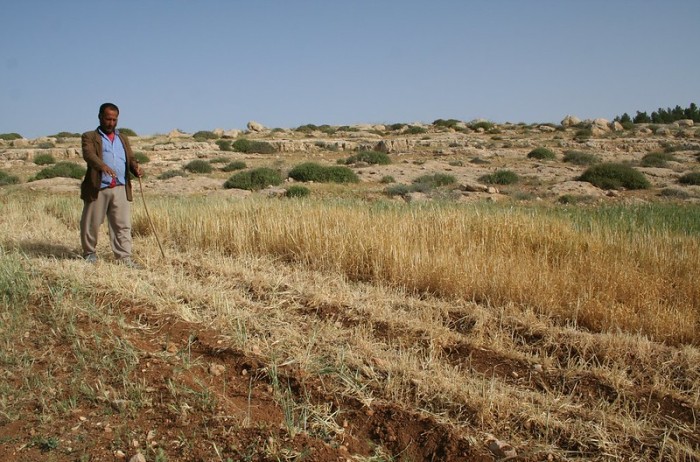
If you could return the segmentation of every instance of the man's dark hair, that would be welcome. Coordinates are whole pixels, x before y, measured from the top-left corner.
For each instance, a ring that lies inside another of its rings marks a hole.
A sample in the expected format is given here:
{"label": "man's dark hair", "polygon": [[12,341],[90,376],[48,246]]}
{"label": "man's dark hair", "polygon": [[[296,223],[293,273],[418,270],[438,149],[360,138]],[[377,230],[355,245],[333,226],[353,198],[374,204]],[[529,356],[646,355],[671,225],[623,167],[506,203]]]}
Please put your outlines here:
{"label": "man's dark hair", "polygon": [[114,110],[119,114],[119,109],[115,104],[107,102],[108,103],[103,103],[100,107],[99,112],[99,116],[102,116],[107,109]]}

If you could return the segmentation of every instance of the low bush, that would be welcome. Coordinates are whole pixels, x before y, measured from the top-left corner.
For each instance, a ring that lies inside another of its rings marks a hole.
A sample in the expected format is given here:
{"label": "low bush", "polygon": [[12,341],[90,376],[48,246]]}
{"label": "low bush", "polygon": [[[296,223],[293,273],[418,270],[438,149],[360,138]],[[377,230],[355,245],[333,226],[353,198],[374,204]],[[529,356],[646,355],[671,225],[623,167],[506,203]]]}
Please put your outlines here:
{"label": "low bush", "polygon": [[643,156],[641,160],[641,166],[646,167],[652,167],[663,168],[668,166],[668,162],[678,160],[669,152],[652,152]]}
{"label": "low bush", "polygon": [[43,154],[38,154],[34,157],[33,162],[37,165],[48,165],[56,163],[55,159],[51,154],[47,153],[41,153]]}
{"label": "low bush", "polygon": [[482,121],[477,121],[469,124],[468,127],[473,130],[483,129],[484,131],[488,131],[494,128],[496,126],[493,122],[481,120]]}
{"label": "low bush", "polygon": [[420,184],[425,185],[431,187],[437,187],[451,185],[456,183],[456,178],[451,175],[440,173],[433,174],[423,175],[414,179],[412,184]]}
{"label": "low bush", "polygon": [[700,172],[691,172],[685,174],[679,178],[679,182],[682,184],[691,185],[700,185]]}
{"label": "low bush", "polygon": [[210,163],[204,160],[199,159],[195,159],[186,164],[183,168],[187,171],[191,173],[204,174],[212,172],[213,168]]}
{"label": "low bush", "polygon": [[591,153],[583,152],[581,151],[571,150],[564,153],[563,161],[569,163],[577,165],[592,165],[598,162],[599,160],[597,156]]}
{"label": "low bush", "polygon": [[230,162],[222,168],[222,171],[227,172],[235,171],[240,170],[247,168],[247,164],[243,161],[237,160],[239,161],[234,161]]}
{"label": "low bush", "polygon": [[217,139],[220,137],[214,133],[210,131],[198,131],[193,134],[193,138],[197,141],[205,141],[210,140]]}
{"label": "low bush", "polygon": [[388,184],[395,183],[396,180],[395,179],[393,176],[387,175],[388,176],[384,176],[380,179],[380,183],[383,184]]}
{"label": "low bush", "polygon": [[310,189],[304,186],[300,185],[292,185],[286,189],[285,197],[306,197],[310,195]]}
{"label": "low bush", "polygon": [[539,147],[530,151],[527,155],[528,158],[542,160],[552,160],[556,159],[555,153],[551,150],[547,148],[543,147]]}
{"label": "low bush", "polygon": [[61,131],[61,132],[51,136],[51,137],[59,139],[64,138],[77,138],[81,137],[81,134],[72,132]]}
{"label": "low bush", "polygon": [[261,167],[255,169],[242,171],[231,176],[224,184],[224,188],[231,189],[259,190],[269,186],[275,186],[282,183],[282,177],[278,171],[267,167]]}
{"label": "low bush", "polygon": [[328,182],[337,183],[356,183],[360,181],[355,173],[347,167],[341,166],[325,166],[312,162],[307,162],[298,165],[291,169],[288,175],[295,180],[306,182],[310,181],[328,183]]}
{"label": "low bush", "polygon": [[404,132],[406,134],[412,135],[423,134],[427,133],[429,131],[425,128],[420,126],[411,125],[406,128]]}
{"label": "low bush", "polygon": [[169,179],[175,177],[182,176],[186,176],[186,172],[182,170],[169,170],[160,174],[157,178],[163,180]]}
{"label": "low bush", "polygon": [[408,194],[413,191],[411,187],[405,184],[398,184],[387,187],[384,191],[385,194],[391,197],[398,196],[404,196]]}
{"label": "low bush", "polygon": [[517,183],[520,179],[516,173],[509,170],[497,170],[496,172],[479,177],[479,181],[488,184],[509,185]]}
{"label": "low bush", "polygon": [[221,164],[225,163],[230,162],[230,159],[231,158],[222,156],[223,157],[217,157],[209,160],[210,163],[213,164]]}
{"label": "low bush", "polygon": [[684,190],[673,188],[665,188],[660,191],[659,195],[663,197],[669,198],[682,199],[686,199],[691,197],[690,193]]}
{"label": "low bush", "polygon": [[42,149],[48,149],[53,148],[55,147],[55,143],[52,141],[42,141],[44,142],[40,142],[37,146],[37,148]]}
{"label": "low bush", "polygon": [[150,158],[144,153],[139,151],[134,153],[134,156],[138,163],[143,164],[150,162]]}
{"label": "low bush", "polygon": [[346,159],[344,163],[347,164],[352,164],[362,162],[372,165],[387,165],[391,163],[391,160],[387,154],[383,152],[375,151],[362,151],[357,154],[351,156]]}
{"label": "low bush", "polygon": [[85,175],[86,168],[72,162],[60,162],[43,169],[33,178],[36,180],[60,177],[80,179]]}
{"label": "low bush", "polygon": [[433,122],[434,127],[438,127],[456,129],[460,123],[460,121],[456,119],[448,119],[446,120],[442,119],[438,119]]}
{"label": "low bush", "polygon": [[5,134],[0,134],[0,140],[10,141],[23,138],[20,134],[16,133],[3,133]]}
{"label": "low bush", "polygon": [[221,139],[216,141],[216,143],[221,151],[233,151],[232,145],[232,141],[230,140],[225,140]]}
{"label": "low bush", "polygon": [[19,183],[19,179],[17,176],[11,175],[4,171],[0,170],[0,186],[10,185]]}
{"label": "low bush", "polygon": [[590,139],[592,136],[592,130],[589,128],[584,128],[576,131],[575,136],[574,134],[574,139],[578,141],[584,141]]}
{"label": "low bush", "polygon": [[232,147],[234,151],[245,153],[253,153],[268,154],[275,153],[276,151],[275,147],[269,143],[262,141],[253,141],[243,138],[233,141]]}
{"label": "low bush", "polygon": [[650,187],[650,183],[642,173],[627,165],[616,163],[602,163],[590,167],[577,179],[588,182],[602,189],[615,189],[624,188],[633,190],[640,189],[646,189]]}

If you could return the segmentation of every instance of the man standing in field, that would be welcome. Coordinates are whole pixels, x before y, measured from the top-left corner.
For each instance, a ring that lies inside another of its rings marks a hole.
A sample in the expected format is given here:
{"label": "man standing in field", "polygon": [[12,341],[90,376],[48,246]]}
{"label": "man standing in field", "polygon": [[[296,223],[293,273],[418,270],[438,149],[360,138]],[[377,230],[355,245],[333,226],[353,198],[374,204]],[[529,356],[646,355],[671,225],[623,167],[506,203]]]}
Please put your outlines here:
{"label": "man standing in field", "polygon": [[111,103],[104,103],[99,107],[99,128],[82,134],[82,155],[87,164],[87,171],[81,186],[81,198],[84,203],[80,224],[81,245],[84,259],[91,263],[97,263],[96,249],[100,227],[106,217],[108,221],[111,247],[117,261],[131,268],[142,268],[131,258],[132,250],[130,203],[133,199],[130,172],[138,177],[142,177],[142,170],[134,156],[127,137],[116,130],[119,113],[118,107]]}

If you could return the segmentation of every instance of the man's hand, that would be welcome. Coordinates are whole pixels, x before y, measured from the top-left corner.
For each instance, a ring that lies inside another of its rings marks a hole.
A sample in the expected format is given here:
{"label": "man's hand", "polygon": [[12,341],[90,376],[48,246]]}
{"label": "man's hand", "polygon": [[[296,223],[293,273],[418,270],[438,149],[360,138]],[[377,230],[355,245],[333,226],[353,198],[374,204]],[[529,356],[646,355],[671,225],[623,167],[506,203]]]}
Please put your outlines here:
{"label": "man's hand", "polygon": [[142,177],[143,173],[143,171],[140,165],[137,165],[135,173],[138,178]]}
{"label": "man's hand", "polygon": [[106,165],[102,168],[102,172],[114,178],[115,176],[116,178],[116,173],[113,169]]}

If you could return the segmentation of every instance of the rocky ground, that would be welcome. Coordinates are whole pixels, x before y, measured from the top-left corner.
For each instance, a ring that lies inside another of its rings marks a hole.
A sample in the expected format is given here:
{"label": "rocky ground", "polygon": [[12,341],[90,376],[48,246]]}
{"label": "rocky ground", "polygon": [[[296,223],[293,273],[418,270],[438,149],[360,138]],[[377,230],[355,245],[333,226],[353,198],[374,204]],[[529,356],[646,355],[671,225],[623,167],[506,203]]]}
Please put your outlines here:
{"label": "rocky ground", "polygon": [[[376,150],[387,152],[392,159],[392,164],[379,166],[358,164],[351,166],[361,178],[363,195],[370,197],[381,193],[386,187],[386,177],[392,177],[395,182],[407,184],[420,175],[438,172],[454,176],[459,181],[453,196],[456,200],[491,199],[544,200],[556,202],[563,196],[583,198],[587,200],[646,200],[677,199],[695,202],[700,198],[700,187],[678,183],[679,177],[699,168],[700,130],[692,125],[692,121],[660,126],[639,125],[625,131],[619,124],[599,120],[581,122],[569,127],[568,118],[559,125],[542,125],[506,124],[474,129],[463,123],[448,128],[438,125],[420,126],[422,133],[410,134],[409,125],[397,130],[383,125],[375,126],[338,127],[322,130],[268,129],[252,122],[247,131],[212,130],[220,140],[199,141],[188,134],[174,131],[166,135],[132,137],[133,149],[147,157],[143,187],[148,192],[163,194],[219,194],[245,196],[249,192],[223,189],[223,183],[230,174],[219,170],[227,161],[242,160],[249,167],[267,166],[279,169],[284,173],[300,162],[310,160],[331,165],[361,150]],[[37,155],[50,154],[58,161],[67,160],[82,164],[79,138],[46,137],[30,140],[0,141],[0,169],[15,175],[30,188],[63,191],[77,188],[77,181],[54,179],[28,182],[42,167],[33,162]],[[604,191],[577,179],[586,167],[562,161],[567,150],[594,154],[602,162],[626,163],[641,170],[653,185],[646,191]],[[220,150],[219,142],[235,138],[265,141],[276,148],[273,154],[248,154]],[[487,189],[479,181],[480,176],[505,168],[516,173],[522,178],[517,185]],[[180,170],[193,159],[215,161],[212,174],[191,174],[164,179],[157,178],[167,171]],[[661,167],[643,167],[640,162],[645,155],[654,152],[669,152],[673,159]],[[556,153],[556,160],[528,159],[527,154],[537,147],[546,147]],[[404,199],[425,199],[424,195],[416,193]]]}

